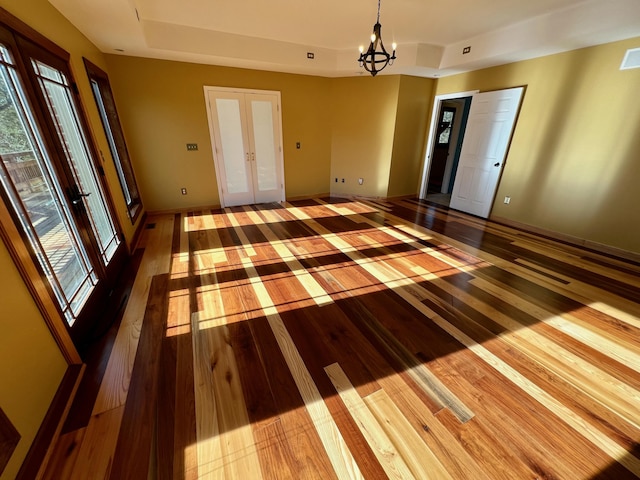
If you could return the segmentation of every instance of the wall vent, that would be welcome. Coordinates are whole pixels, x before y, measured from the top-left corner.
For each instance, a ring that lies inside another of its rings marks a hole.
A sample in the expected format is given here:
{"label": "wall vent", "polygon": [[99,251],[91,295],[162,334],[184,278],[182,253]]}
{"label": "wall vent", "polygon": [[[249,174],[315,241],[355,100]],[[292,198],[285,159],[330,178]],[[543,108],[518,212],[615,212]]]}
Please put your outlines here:
{"label": "wall vent", "polygon": [[640,68],[640,48],[631,49],[627,50],[619,70],[623,70],[636,68]]}

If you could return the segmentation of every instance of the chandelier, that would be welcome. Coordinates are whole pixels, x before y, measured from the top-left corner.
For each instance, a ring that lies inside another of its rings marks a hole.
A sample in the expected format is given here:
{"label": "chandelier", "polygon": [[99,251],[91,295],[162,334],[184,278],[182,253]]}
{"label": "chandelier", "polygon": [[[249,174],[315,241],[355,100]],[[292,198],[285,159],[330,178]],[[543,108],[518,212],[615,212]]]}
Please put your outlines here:
{"label": "chandelier", "polygon": [[364,47],[360,46],[359,65],[369,72],[374,76],[388,65],[392,65],[397,56],[395,54],[396,46],[395,42],[391,45],[393,50],[391,56],[385,49],[381,36],[381,25],[379,21],[380,15],[380,0],[378,0],[378,7],[377,20],[373,28],[373,32],[371,36],[371,42],[366,52],[364,51]]}

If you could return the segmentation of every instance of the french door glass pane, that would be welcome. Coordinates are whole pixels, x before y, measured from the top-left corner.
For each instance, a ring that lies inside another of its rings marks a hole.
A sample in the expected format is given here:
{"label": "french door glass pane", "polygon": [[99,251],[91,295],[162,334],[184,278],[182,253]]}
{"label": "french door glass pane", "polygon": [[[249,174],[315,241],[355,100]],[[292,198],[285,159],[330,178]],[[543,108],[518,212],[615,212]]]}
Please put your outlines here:
{"label": "french door glass pane", "polygon": [[235,99],[222,99],[218,98],[216,101],[216,107],[220,132],[220,138],[222,149],[227,188],[228,194],[249,192],[249,187],[247,181],[247,175],[245,153],[243,138],[243,131],[240,112],[240,102]]}
{"label": "french door glass pane", "polygon": [[258,184],[257,187],[258,191],[267,191],[277,189],[277,181],[276,150],[274,140],[273,109],[273,105],[271,101],[261,101],[253,100],[251,103],[253,128],[255,147],[255,154]]}
{"label": "french door glass pane", "polygon": [[93,165],[87,139],[78,119],[80,118],[76,108],[68,81],[64,73],[37,60],[32,60],[32,64],[37,76],[48,106],[49,111],[56,127],[57,132],[71,166],[75,181],[79,188],[80,192],[75,192],[84,195],[82,200],[86,208],[91,225],[99,244],[102,261],[106,266],[116,251],[120,241],[115,227],[105,203],[105,195],[97,178],[95,169]]}
{"label": "french door glass pane", "polygon": [[0,179],[3,188],[13,207],[54,292],[68,323],[72,325],[97,281],[97,277],[79,240],[80,236],[74,224],[55,176],[51,162],[43,145],[42,138],[32,116],[22,87],[8,50],[0,44],[0,156],[2,160],[0,167]]}

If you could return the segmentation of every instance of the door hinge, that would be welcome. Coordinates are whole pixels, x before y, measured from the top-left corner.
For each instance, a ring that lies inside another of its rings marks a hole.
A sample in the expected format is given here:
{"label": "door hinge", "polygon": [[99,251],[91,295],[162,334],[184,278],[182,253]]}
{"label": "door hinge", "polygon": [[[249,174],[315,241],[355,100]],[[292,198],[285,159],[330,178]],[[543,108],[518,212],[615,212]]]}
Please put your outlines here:
{"label": "door hinge", "polygon": [[74,93],[74,94],[78,95],[79,94],[79,90],[77,84],[74,82],[73,81],[70,85],[71,88]]}
{"label": "door hinge", "polygon": [[102,166],[100,165],[98,165],[97,168],[98,171],[101,176],[105,176],[105,172]]}

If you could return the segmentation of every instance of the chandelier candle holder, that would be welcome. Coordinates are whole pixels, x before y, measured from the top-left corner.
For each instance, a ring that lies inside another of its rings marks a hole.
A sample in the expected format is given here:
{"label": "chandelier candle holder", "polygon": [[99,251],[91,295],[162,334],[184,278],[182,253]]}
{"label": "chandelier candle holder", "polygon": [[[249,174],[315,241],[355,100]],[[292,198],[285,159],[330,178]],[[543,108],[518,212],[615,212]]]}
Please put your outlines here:
{"label": "chandelier candle holder", "polygon": [[396,58],[396,43],[392,43],[392,54],[388,53],[385,48],[381,36],[380,11],[380,0],[378,0],[378,5],[377,20],[374,26],[370,44],[366,52],[363,46],[360,47],[359,65],[369,72],[374,76],[389,65],[393,65],[393,63]]}

